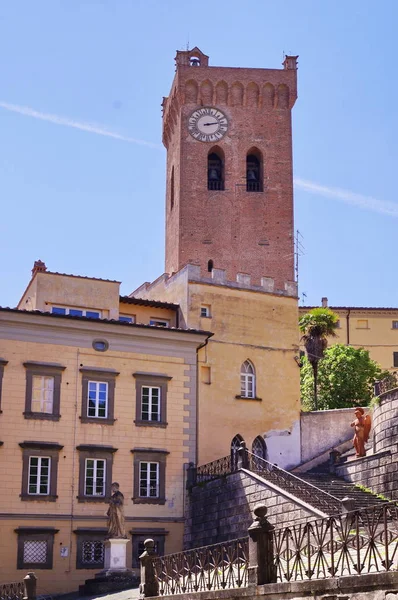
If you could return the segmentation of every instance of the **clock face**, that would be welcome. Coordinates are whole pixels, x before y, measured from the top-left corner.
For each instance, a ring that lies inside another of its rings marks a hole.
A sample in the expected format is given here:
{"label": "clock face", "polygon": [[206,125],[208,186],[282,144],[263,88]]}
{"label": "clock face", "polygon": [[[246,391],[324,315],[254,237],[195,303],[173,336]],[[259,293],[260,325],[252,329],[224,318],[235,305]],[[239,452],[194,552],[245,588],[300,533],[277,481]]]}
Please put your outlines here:
{"label": "clock face", "polygon": [[228,129],[228,121],[225,115],[221,111],[216,108],[210,107],[202,107],[195,110],[190,116],[188,122],[188,129],[191,135],[197,140],[204,142],[215,142],[220,140],[226,133]]}

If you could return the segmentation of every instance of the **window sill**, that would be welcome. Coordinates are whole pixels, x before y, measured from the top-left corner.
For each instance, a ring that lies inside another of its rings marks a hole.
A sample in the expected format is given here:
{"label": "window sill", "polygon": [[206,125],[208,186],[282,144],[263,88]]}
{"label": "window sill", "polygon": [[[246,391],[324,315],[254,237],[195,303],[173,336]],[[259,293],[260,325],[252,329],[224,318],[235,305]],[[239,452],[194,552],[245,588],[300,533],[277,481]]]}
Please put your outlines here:
{"label": "window sill", "polygon": [[55,502],[59,496],[55,495],[42,495],[24,494],[20,494],[21,501],[29,501],[50,502]]}
{"label": "window sill", "polygon": [[113,425],[116,420],[117,419],[111,418],[104,418],[92,417],[80,416],[79,418],[82,424],[83,423],[95,423],[103,425],[109,425],[113,426]]}
{"label": "window sill", "polygon": [[150,498],[132,497],[131,499],[132,499],[134,504],[154,504],[163,505],[167,502],[165,498]]}
{"label": "window sill", "polygon": [[238,395],[237,396],[236,394],[235,399],[249,401],[262,401],[262,398],[256,397],[249,397]]}
{"label": "window sill", "polygon": [[25,419],[47,420],[52,421],[59,421],[62,415],[58,414],[43,413],[33,412],[27,412],[26,410],[23,414]]}
{"label": "window sill", "polygon": [[99,570],[104,569],[104,563],[95,563],[85,564],[79,563],[75,566],[77,570],[81,569],[88,570],[93,570],[91,569]]}
{"label": "window sill", "polygon": [[88,496],[80,496],[80,495],[76,497],[79,503],[84,503],[88,502],[95,503],[108,503],[109,501],[109,497]]}
{"label": "window sill", "polygon": [[139,427],[153,427],[166,428],[168,424],[167,422],[155,421],[138,420],[134,420],[135,425]]}

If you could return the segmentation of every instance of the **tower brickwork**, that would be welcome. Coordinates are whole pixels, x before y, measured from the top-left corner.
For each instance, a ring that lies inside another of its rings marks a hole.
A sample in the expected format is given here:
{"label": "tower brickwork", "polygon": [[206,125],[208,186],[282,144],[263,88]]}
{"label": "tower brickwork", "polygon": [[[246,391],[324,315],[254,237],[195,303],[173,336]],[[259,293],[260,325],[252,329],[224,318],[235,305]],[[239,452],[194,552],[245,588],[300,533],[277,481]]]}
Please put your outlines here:
{"label": "tower brickwork", "polygon": [[208,66],[209,59],[197,47],[192,50],[177,52],[175,77],[170,94],[163,102],[163,141],[167,151],[166,236],[166,273],[173,274],[189,263],[199,265],[203,273],[215,269],[224,269],[228,280],[235,280],[238,274],[250,275],[252,284],[261,285],[262,277],[275,279],[275,290],[286,290],[286,282],[294,281],[293,188],[291,110],[297,97],[297,57],[286,57],[282,69],[239,68]]}

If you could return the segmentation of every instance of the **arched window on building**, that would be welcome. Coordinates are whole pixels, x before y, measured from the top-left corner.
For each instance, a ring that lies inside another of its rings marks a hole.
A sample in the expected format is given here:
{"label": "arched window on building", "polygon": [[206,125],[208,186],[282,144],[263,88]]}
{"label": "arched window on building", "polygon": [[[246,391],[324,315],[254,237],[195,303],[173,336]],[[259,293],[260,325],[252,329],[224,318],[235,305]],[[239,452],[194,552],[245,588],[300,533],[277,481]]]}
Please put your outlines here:
{"label": "arched window on building", "polygon": [[248,152],[246,159],[246,190],[249,192],[263,192],[262,173],[262,155],[257,149],[253,148]]}
{"label": "arched window on building", "polygon": [[235,435],[231,442],[231,449],[230,447],[231,455],[231,471],[235,470],[237,467],[239,454],[238,456],[238,451],[241,444],[244,441],[242,436],[240,434],[236,434],[238,435]]}
{"label": "arched window on building", "polygon": [[254,455],[259,457],[263,459],[266,459],[267,455],[267,450],[265,442],[263,437],[259,435],[253,440],[252,447],[252,452]]}
{"label": "arched window on building", "polygon": [[214,267],[214,263],[213,260],[210,259],[208,262],[208,272],[211,273]]}
{"label": "arched window on building", "polygon": [[256,390],[255,373],[254,365],[248,359],[242,364],[240,373],[241,385],[241,397],[246,398],[255,398],[256,394]]}
{"label": "arched window on building", "polygon": [[208,190],[219,191],[224,190],[224,158],[221,149],[211,149],[208,155]]}

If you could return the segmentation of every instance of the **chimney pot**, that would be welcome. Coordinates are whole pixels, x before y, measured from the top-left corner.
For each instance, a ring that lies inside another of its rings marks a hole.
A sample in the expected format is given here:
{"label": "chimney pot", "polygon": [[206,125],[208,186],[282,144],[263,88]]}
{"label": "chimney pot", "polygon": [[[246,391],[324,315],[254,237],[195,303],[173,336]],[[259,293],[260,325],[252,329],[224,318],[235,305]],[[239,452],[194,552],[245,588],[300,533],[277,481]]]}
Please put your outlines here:
{"label": "chimney pot", "polygon": [[323,308],[327,308],[328,306],[328,298],[326,297],[322,297],[321,301],[322,305]]}
{"label": "chimney pot", "polygon": [[32,270],[32,277],[38,272],[43,272],[47,271],[47,268],[44,262],[40,260],[36,260],[34,263]]}

